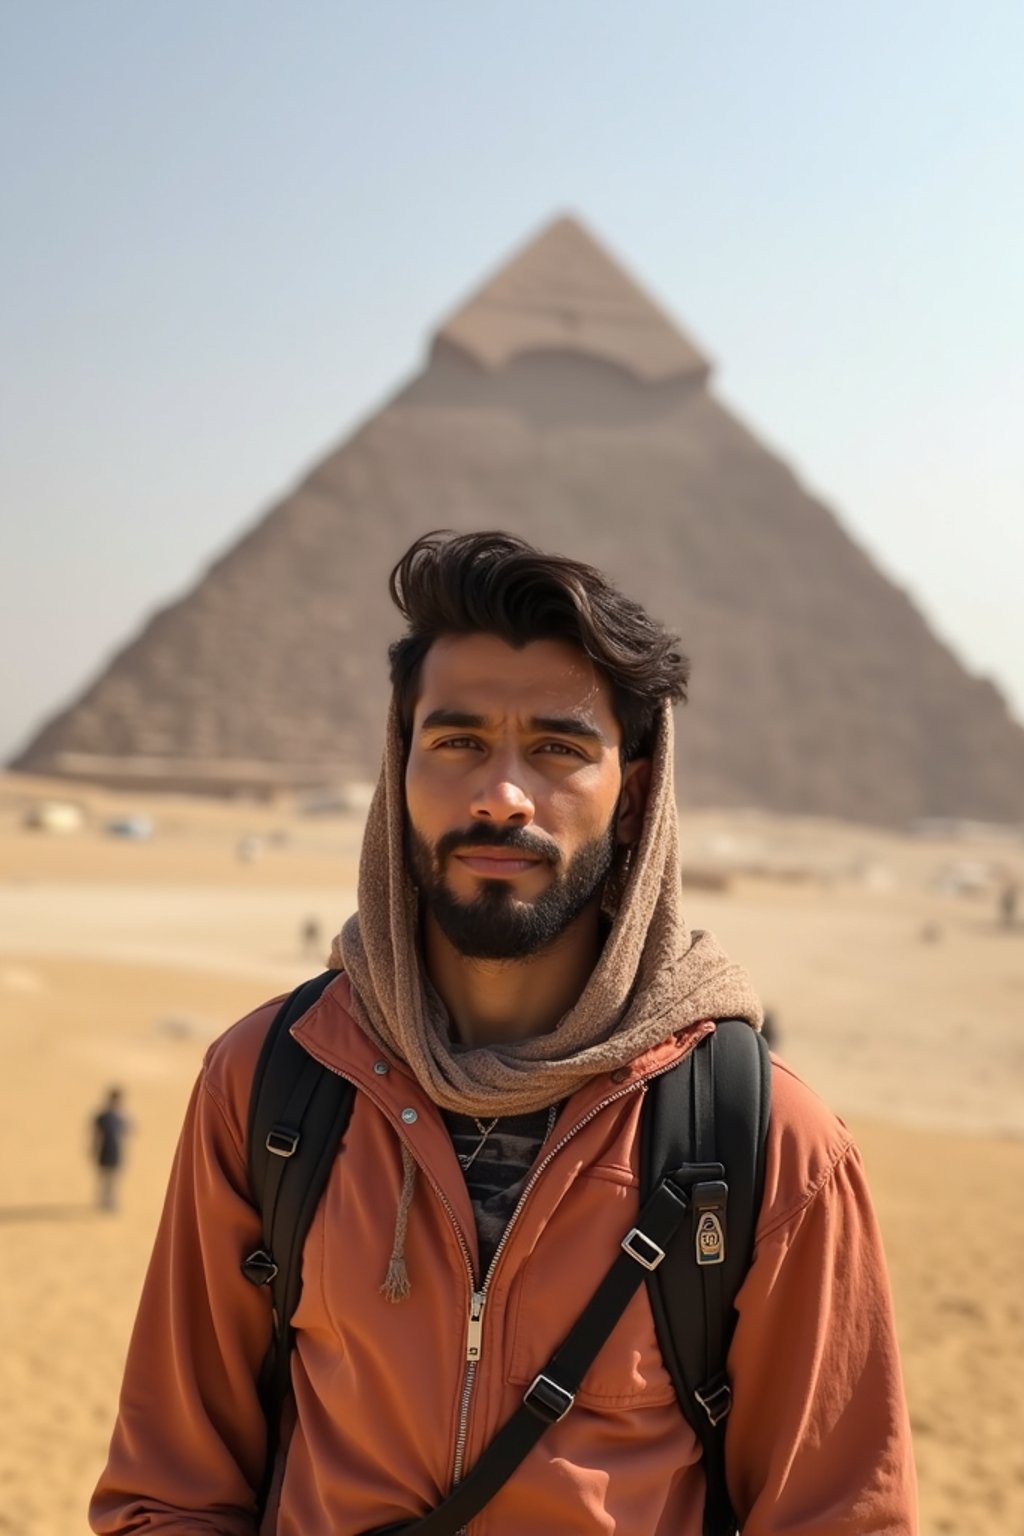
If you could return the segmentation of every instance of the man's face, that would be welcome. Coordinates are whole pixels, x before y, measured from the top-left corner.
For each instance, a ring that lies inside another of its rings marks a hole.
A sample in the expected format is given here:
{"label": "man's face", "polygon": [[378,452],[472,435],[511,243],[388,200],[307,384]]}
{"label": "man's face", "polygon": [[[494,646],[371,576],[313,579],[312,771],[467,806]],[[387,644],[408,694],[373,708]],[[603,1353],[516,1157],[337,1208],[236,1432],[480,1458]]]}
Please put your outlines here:
{"label": "man's face", "polygon": [[496,637],[484,634],[438,640],[423,662],[405,778],[409,866],[425,903],[454,947],[467,957],[497,959],[526,957],[550,945],[584,910],[597,905],[618,844],[635,840],[642,820],[647,764],[620,765],[621,731],[613,710],[609,685],[579,649],[561,641],[537,641],[517,650]]}

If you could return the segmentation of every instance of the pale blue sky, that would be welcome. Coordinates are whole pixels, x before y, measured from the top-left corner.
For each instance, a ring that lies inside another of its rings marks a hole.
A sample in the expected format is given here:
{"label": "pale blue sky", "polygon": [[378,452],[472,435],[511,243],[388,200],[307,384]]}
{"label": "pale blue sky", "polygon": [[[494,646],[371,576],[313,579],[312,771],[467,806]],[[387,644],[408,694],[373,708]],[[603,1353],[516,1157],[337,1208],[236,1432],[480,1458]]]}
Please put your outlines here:
{"label": "pale blue sky", "polygon": [[0,571],[0,752],[10,751],[89,678],[153,607],[175,596],[329,445],[421,365],[426,335],[480,277],[556,211],[578,211],[717,361],[719,394],[797,469],[928,615],[969,666],[996,678],[1024,719],[1024,8],[1018,1],[868,0],[855,4],[588,0],[306,1],[290,8],[260,0],[99,0],[0,4],[0,319]]}

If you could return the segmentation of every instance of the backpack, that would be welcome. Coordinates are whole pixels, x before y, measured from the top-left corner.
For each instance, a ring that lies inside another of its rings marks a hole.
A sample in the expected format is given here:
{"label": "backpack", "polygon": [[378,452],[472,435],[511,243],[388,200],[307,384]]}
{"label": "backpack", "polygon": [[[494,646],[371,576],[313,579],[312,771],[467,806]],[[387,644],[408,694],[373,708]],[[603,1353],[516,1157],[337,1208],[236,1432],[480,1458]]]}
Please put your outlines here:
{"label": "backpack", "polygon": [[[646,1203],[667,1176],[686,1189],[689,1220],[645,1277],[659,1346],[683,1412],[701,1441],[707,1486],[703,1536],[733,1536],[738,1528],[725,1483],[725,1433],[732,1395],[724,1364],[736,1321],[734,1300],[750,1264],[764,1181],[764,1152],[770,1109],[770,1063],[766,1041],[743,1020],[723,1020],[690,1054],[647,1084],[642,1120],[640,1199]],[[301,1256],[306,1235],[346,1129],[357,1091],[351,1082],[318,1063],[292,1038],[289,1028],[311,1008],[337,973],[328,971],[297,988],[280,1008],[269,1030],[256,1067],[249,1110],[248,1157],[250,1184],[263,1221],[263,1245],[242,1262],[242,1272],[255,1284],[271,1287],[274,1336],[260,1376],[260,1393],[269,1428],[261,1510],[269,1492],[279,1441],[281,1413],[290,1394],[291,1325],[301,1289]],[[614,1317],[601,1329],[602,1340],[614,1324]]]}

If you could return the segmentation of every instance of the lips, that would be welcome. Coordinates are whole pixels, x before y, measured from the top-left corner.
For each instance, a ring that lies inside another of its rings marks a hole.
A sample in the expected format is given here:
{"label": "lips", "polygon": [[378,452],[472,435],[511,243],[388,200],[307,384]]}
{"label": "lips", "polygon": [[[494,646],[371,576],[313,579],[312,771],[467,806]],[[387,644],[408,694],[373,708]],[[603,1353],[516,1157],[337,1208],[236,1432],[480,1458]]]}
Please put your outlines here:
{"label": "lips", "polygon": [[479,848],[462,849],[453,856],[467,868],[477,874],[494,877],[507,877],[526,872],[537,867],[542,862],[539,857],[528,855],[516,850],[490,846]]}

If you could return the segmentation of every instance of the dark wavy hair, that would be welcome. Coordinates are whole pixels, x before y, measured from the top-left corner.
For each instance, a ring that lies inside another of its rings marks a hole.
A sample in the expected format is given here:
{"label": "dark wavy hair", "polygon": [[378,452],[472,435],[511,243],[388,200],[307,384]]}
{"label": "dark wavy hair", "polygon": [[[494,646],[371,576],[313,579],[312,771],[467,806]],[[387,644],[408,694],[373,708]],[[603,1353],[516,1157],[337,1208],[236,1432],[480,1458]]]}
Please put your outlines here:
{"label": "dark wavy hair", "polygon": [[621,752],[624,761],[650,754],[659,704],[685,700],[690,666],[677,638],[591,566],[563,556],[543,553],[519,538],[501,531],[458,534],[438,530],[418,537],[392,570],[389,583],[390,596],[408,624],[408,633],[389,647],[390,675],[403,731],[408,746],[423,660],[433,643],[442,636],[491,633],[517,649],[535,640],[560,640],[578,646],[608,680],[623,738]]}

